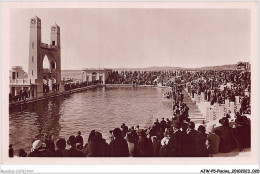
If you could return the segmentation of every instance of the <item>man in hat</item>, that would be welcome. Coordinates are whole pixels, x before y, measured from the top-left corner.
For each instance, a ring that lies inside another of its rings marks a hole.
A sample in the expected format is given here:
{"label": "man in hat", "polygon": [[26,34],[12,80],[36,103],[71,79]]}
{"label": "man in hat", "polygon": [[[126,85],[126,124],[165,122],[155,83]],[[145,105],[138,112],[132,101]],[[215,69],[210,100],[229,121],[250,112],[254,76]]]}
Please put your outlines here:
{"label": "man in hat", "polygon": [[218,121],[222,125],[215,128],[214,130],[215,134],[217,130],[219,131],[221,135],[220,135],[219,152],[223,153],[227,153],[232,151],[235,147],[235,143],[233,135],[233,131],[231,127],[229,126],[229,122],[228,118],[224,117]]}

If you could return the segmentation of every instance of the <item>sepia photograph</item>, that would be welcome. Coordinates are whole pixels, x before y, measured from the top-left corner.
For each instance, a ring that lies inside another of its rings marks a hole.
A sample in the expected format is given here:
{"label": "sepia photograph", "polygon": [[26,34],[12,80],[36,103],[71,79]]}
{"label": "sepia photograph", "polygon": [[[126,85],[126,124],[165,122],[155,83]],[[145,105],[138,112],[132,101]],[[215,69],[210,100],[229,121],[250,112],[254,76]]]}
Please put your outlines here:
{"label": "sepia photograph", "polygon": [[97,3],[71,2],[4,2],[3,6],[2,23],[2,77],[1,81],[2,111],[1,115],[2,121],[2,164],[161,164],[198,164],[225,165],[258,164],[259,120],[259,100],[258,13],[258,2],[206,2],[202,3],[160,2],[127,2],[101,2]]}

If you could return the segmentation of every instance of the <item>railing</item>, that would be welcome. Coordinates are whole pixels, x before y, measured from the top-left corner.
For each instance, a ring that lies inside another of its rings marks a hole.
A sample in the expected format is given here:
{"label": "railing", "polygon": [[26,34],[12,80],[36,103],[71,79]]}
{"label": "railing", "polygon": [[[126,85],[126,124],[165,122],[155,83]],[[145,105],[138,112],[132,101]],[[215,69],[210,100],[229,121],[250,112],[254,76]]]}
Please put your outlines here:
{"label": "railing", "polygon": [[51,49],[57,49],[57,46],[53,45],[49,45],[45,43],[41,43],[41,47]]}
{"label": "railing", "polygon": [[55,73],[56,71],[56,69],[43,69],[43,73]]}
{"label": "railing", "polygon": [[30,82],[30,80],[28,79],[10,79],[10,84],[29,84]]}

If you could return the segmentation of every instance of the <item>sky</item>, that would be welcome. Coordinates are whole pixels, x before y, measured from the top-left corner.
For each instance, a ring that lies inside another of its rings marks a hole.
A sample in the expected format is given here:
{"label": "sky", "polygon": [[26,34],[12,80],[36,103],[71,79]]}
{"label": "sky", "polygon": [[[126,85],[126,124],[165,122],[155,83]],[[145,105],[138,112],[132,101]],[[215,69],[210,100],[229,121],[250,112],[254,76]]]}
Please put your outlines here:
{"label": "sky", "polygon": [[126,9],[75,9],[71,8],[51,9],[45,9],[12,9],[10,15],[10,66],[23,66],[24,71],[28,71],[29,47],[30,18],[35,15],[41,18],[42,28],[42,42],[50,44],[50,39],[51,25],[56,23],[60,26],[61,34],[61,70],[75,70],[85,68],[142,68],[154,66],[167,66],[191,68],[216,65],[233,64],[239,61],[250,61],[250,10],[242,9]]}

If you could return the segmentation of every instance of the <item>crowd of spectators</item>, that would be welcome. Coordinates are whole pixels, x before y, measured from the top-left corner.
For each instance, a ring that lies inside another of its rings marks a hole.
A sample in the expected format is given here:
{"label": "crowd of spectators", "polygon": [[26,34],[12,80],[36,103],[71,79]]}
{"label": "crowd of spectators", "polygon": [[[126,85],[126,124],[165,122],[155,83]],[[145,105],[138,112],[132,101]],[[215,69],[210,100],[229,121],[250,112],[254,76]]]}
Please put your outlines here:
{"label": "crowd of spectators", "polygon": [[[202,124],[195,130],[195,123],[190,120],[189,115],[189,108],[183,101],[183,90],[186,84],[191,94],[204,92],[206,100],[221,103],[223,99],[217,99],[223,97],[224,99],[229,98],[232,102],[235,94],[245,98],[246,107],[242,111],[246,110],[248,106],[250,96],[245,96],[244,89],[250,91],[250,73],[242,73],[238,71],[177,71],[175,72],[113,72],[109,78],[108,83],[119,84],[136,84],[140,85],[144,84],[157,85],[159,84],[171,86],[172,90],[167,95],[173,99],[173,117],[155,121],[149,128],[143,129],[138,126],[127,126],[123,123],[120,128],[116,128],[110,131],[111,136],[107,142],[103,137],[101,132],[94,130],[90,132],[87,142],[85,144],[80,132],[76,135],[71,135],[67,140],[60,138],[54,143],[53,136],[49,135],[38,137],[33,141],[31,152],[27,154],[23,148],[19,150],[18,156],[23,157],[102,157],[196,157],[208,157],[218,153],[228,153],[236,149],[242,150],[251,147],[251,128],[250,119],[243,115],[244,112],[237,112],[235,118],[235,122],[231,122],[229,117],[224,117],[219,120],[220,126],[216,127],[216,125],[211,126]],[[68,90],[83,87],[91,84],[84,82],[85,83],[68,84],[64,89]],[[11,144],[9,147],[9,157],[15,156]],[[220,85],[231,83],[231,87],[226,87],[220,91]]]}
{"label": "crowd of spectators", "polygon": [[78,82],[65,83],[64,86],[64,90],[67,91],[75,89],[89,86],[94,85],[101,84],[104,82],[97,80],[92,82],[86,82],[88,81],[83,82],[77,81]]}
{"label": "crowd of spectators", "polygon": [[[55,143],[51,135],[38,136],[33,142],[31,151],[27,154],[24,149],[19,149],[17,156],[22,157],[106,157],[208,157],[218,153],[227,153],[237,149],[241,151],[245,148],[250,148],[251,146],[250,120],[246,116],[237,115],[235,122],[229,122],[229,118],[224,117],[218,121],[222,126],[206,126],[201,124],[196,130],[195,127],[195,123],[187,119],[182,121],[176,116],[159,121],[158,119],[148,129],[143,129],[138,126],[134,127],[134,126],[129,127],[124,124],[121,125],[121,128],[116,128],[110,131],[111,135],[107,141],[103,138],[101,132],[94,130],[91,131],[85,145],[80,131],[76,136],[72,135],[66,140],[63,138],[59,138]],[[11,144],[9,147],[9,156],[14,157],[14,152]]]}
{"label": "crowd of spectators", "polygon": [[[188,91],[194,99],[194,94],[200,95],[203,91],[204,95],[204,100],[209,101],[213,105],[215,103],[224,104],[227,98],[230,102],[235,102],[235,97],[238,96],[240,100],[241,106],[240,113],[242,114],[251,112],[250,96],[251,90],[251,72],[231,71],[206,71],[197,78],[189,81],[188,86]],[[221,90],[221,84],[224,87]]]}
{"label": "crowd of spectators", "polygon": [[29,90],[31,89],[20,89],[18,94],[14,95],[13,96],[10,92],[9,95],[9,102],[14,102],[26,100],[30,98],[30,97],[34,98],[34,91],[33,89]]}

